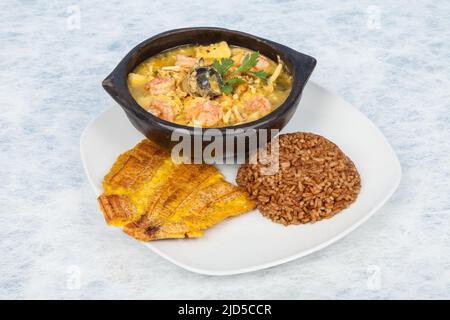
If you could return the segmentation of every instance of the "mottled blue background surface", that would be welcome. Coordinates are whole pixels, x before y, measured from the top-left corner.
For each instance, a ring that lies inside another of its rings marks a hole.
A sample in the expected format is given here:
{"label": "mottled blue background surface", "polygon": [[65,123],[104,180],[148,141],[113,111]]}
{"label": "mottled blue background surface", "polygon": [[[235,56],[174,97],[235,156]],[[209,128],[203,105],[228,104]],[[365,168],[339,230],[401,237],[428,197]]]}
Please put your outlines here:
{"label": "mottled blue background surface", "polygon": [[[0,5],[0,267],[0,298],[355,298],[450,298],[450,3],[445,1],[357,1],[335,2],[332,6],[330,1],[190,1],[183,5],[174,1],[4,1]],[[308,257],[274,268],[249,274],[226,277],[211,277],[194,274],[175,266],[124,235],[120,235],[105,226],[93,193],[84,175],[79,153],[79,139],[82,131],[91,119],[114,104],[100,86],[101,81],[133,46],[152,35],[169,29],[187,26],[221,26],[245,31],[280,42],[316,57],[318,64],[312,79],[342,96],[362,111],[381,129],[393,146],[403,167],[403,179],[397,192],[376,215],[346,238]]]}

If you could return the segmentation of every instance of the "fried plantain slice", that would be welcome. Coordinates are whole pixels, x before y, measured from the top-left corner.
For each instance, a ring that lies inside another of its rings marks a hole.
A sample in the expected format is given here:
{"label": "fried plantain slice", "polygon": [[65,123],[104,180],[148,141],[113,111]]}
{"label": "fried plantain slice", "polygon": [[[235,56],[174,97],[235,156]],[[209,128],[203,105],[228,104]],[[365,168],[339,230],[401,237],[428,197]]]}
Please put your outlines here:
{"label": "fried plantain slice", "polygon": [[128,221],[133,220],[136,214],[135,206],[132,205],[127,195],[117,195],[113,194],[108,196],[103,194],[99,196],[98,201],[105,218],[106,222],[111,225],[118,226],[122,225]]}
{"label": "fried plantain slice", "polygon": [[150,179],[169,156],[168,152],[162,149],[149,140],[144,140],[130,150],[119,156],[110,171],[105,177],[103,182],[103,186],[106,193],[113,192],[128,192],[137,190]]}
{"label": "fried plantain slice", "polygon": [[119,156],[109,173],[105,177],[103,184],[105,191],[98,199],[102,211],[108,224],[118,226],[124,226],[123,231],[139,240],[146,241],[171,238],[199,237],[203,235],[203,231],[228,217],[241,214],[254,208],[255,202],[250,200],[246,192],[235,186],[225,181],[223,175],[212,165],[174,164],[169,153],[148,140],[144,140],[132,149]]}
{"label": "fried plantain slice", "polygon": [[148,140],[144,140],[130,150],[119,156],[109,172],[105,177],[103,182],[104,192],[98,200],[106,221],[109,225],[121,226],[137,219],[145,212],[146,202],[149,194],[153,194],[153,189],[164,183],[171,175],[175,167],[172,161],[168,160],[169,153]]}
{"label": "fried plantain slice", "polygon": [[[138,239],[146,241],[165,238],[199,237],[203,234],[203,230],[208,228],[216,224],[222,220],[230,216],[237,215],[254,208],[254,203],[248,200],[247,195],[237,187],[223,180],[223,176],[217,172],[201,182],[198,189],[192,189],[192,192],[180,202],[177,207],[168,214],[163,215],[163,220],[155,220],[151,214],[144,215],[137,221],[124,227],[124,231]],[[246,202],[241,202],[241,207],[236,207],[233,203],[234,199],[241,194]],[[222,202],[226,205],[230,205],[231,210],[222,210],[217,206]],[[230,197],[231,193],[235,196]],[[220,209],[215,211],[214,208]]]}

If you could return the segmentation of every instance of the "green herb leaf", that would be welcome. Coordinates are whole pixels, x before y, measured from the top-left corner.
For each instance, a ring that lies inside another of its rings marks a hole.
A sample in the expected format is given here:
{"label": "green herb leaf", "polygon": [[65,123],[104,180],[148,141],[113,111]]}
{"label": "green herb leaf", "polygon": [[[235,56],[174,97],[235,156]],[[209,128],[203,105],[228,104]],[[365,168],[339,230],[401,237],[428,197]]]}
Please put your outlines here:
{"label": "green herb leaf", "polygon": [[254,52],[250,54],[248,54],[246,55],[243,60],[240,66],[236,71],[236,73],[241,73],[249,71],[252,68],[256,66],[260,53],[258,52]]}
{"label": "green herb leaf", "polygon": [[226,72],[233,66],[234,62],[232,59],[228,58],[222,58],[220,61],[216,60],[215,59],[212,65],[219,73],[221,76],[223,78]]}
{"label": "green herb leaf", "polygon": [[233,89],[233,87],[227,84],[224,84],[221,89],[224,94],[227,95],[231,94],[231,93]]}
{"label": "green herb leaf", "polygon": [[268,73],[265,73],[267,72],[260,70],[262,71],[250,72],[250,73],[255,76],[263,80],[267,79],[268,75]]}
{"label": "green herb leaf", "polygon": [[[225,75],[234,64],[233,60],[229,58],[223,58],[219,60],[214,60],[212,67],[218,71],[221,76],[223,80],[223,84],[221,87],[222,92],[227,95],[231,94],[236,86],[245,82],[242,78],[238,77],[234,77],[230,79],[226,80]],[[238,75],[243,73],[247,73],[264,80],[268,77],[267,73],[263,71],[250,71],[257,64],[260,53],[258,52],[252,52],[254,53],[247,54],[242,61],[241,65],[233,72],[228,75]]]}
{"label": "green herb leaf", "polygon": [[227,95],[231,94],[234,89],[234,87],[243,83],[244,83],[244,80],[240,78],[236,77],[233,78],[225,81],[224,81],[223,85],[221,88],[222,92]]}

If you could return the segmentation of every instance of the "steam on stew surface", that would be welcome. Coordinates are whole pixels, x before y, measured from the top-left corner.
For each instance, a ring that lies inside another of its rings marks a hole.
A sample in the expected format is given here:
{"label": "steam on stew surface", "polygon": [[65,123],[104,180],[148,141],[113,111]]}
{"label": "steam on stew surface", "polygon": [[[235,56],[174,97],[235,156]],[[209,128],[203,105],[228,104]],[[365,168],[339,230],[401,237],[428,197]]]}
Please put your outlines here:
{"label": "steam on stew surface", "polygon": [[225,41],[205,46],[191,45],[174,48],[149,58],[137,66],[128,76],[128,86],[132,95],[139,105],[152,114],[165,120],[184,125],[202,127],[217,127],[235,125],[259,119],[272,111],[283,103],[289,94],[292,86],[292,78],[279,58],[277,63],[258,53],[245,48],[229,46]]}

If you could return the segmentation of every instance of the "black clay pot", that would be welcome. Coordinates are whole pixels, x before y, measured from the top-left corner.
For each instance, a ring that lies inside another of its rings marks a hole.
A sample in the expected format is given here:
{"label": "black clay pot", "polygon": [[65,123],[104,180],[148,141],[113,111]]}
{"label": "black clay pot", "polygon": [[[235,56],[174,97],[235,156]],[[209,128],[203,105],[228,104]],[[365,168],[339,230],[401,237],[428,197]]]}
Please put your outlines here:
{"label": "black clay pot", "polygon": [[[201,140],[202,149],[217,139],[229,142],[245,136],[249,129],[256,131],[260,129],[282,129],[292,117],[300,100],[304,87],[315,67],[317,61],[313,57],[303,54],[281,44],[242,32],[220,28],[200,27],[195,27],[168,31],[150,38],[139,44],[128,53],[106,79],[102,83],[104,88],[123,109],[133,126],[149,139],[166,148],[171,148],[179,142],[173,140],[173,131],[179,132],[184,138],[193,140],[191,146],[198,145],[195,141]],[[258,51],[276,62],[278,54],[293,76],[293,86],[290,94],[284,103],[269,114],[257,120],[243,124],[218,128],[214,130],[205,130],[177,124],[160,119],[139,106],[130,93],[127,84],[127,75],[139,64],[144,60],[162,51],[182,45],[191,44],[208,44],[213,43],[225,40],[229,44],[243,47]],[[224,145],[224,153],[226,157],[242,155],[242,149],[234,147],[226,150]],[[246,143],[245,150],[246,155],[251,151]],[[265,140],[258,143],[267,142],[271,138],[270,133]]]}

